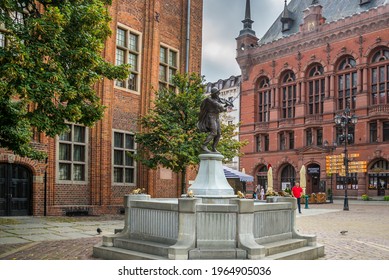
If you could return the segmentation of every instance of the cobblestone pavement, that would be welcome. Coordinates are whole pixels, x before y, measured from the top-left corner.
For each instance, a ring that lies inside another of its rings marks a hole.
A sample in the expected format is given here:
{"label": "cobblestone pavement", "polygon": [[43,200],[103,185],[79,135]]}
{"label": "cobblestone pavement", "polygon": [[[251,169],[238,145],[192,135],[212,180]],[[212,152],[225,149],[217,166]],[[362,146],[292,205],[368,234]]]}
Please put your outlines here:
{"label": "cobblestone pavement", "polygon": [[[305,217],[304,213],[309,212],[309,209],[302,209],[303,214],[296,221],[296,227],[298,231],[304,234],[313,234],[317,236],[317,242],[325,245],[325,256],[320,259],[327,260],[389,260],[389,203],[385,202],[379,203],[358,201],[349,203],[349,211],[343,211],[343,201],[335,201],[335,204],[313,205],[309,205],[309,208],[316,209],[340,209],[340,211]],[[339,232],[348,231],[344,235]]]}
{"label": "cobblestone pavement", "polygon": [[[334,204],[325,204],[309,205],[308,210],[302,206],[303,214],[297,214],[296,225],[297,230],[303,234],[313,234],[317,236],[317,242],[325,245],[325,256],[320,260],[389,260],[389,202],[350,202],[350,211],[343,211],[343,201],[334,201]],[[102,236],[90,231],[90,237],[44,241],[27,241],[20,243],[12,243],[0,244],[0,260],[75,260],[79,259],[86,260],[98,259],[92,256],[93,246],[101,241]],[[104,233],[105,225],[121,227],[124,223],[123,216],[113,216],[105,217],[96,217],[69,218],[68,225],[75,224],[77,228],[82,224],[89,223],[91,228],[95,228],[96,224],[100,224]],[[65,223],[67,217],[46,217],[41,220],[54,222],[59,226]],[[4,221],[4,217],[0,219],[0,242],[5,226],[12,227],[12,222]],[[87,234],[88,230],[84,229],[83,233]],[[339,232],[348,231],[343,235]]]}

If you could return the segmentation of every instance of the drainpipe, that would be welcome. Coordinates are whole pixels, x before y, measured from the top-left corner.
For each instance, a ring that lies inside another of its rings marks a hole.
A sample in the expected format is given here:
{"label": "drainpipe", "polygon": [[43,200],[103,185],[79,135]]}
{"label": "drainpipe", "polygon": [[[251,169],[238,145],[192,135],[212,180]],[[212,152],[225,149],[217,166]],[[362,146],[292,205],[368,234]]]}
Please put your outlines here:
{"label": "drainpipe", "polygon": [[48,159],[47,157],[45,161],[46,167],[45,165],[44,180],[44,216],[47,216],[47,169]]}
{"label": "drainpipe", "polygon": [[187,26],[186,43],[186,61],[185,70],[187,74],[189,71],[189,61],[190,43],[190,25],[191,7],[191,1],[189,0],[188,1],[187,6],[188,4],[187,11]]}

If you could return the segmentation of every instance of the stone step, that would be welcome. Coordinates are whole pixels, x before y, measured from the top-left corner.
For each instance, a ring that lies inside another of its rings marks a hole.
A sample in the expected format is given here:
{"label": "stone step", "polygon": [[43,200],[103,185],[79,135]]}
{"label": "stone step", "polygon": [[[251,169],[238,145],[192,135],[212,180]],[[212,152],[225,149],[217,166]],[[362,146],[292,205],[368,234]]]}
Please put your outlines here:
{"label": "stone step", "polygon": [[166,257],[159,256],[157,255],[149,254],[121,248],[113,247],[108,247],[102,246],[101,244],[93,247],[93,256],[98,258],[112,260],[165,260],[168,258]]}
{"label": "stone step", "polygon": [[324,256],[324,245],[316,244],[318,245],[312,246],[306,246],[299,248],[279,253],[266,256],[264,259],[267,260],[310,260],[317,259]]}
{"label": "stone step", "polygon": [[284,239],[286,240],[282,240],[274,242],[264,244],[260,244],[266,248],[266,252],[265,254],[266,256],[270,255],[274,255],[280,253],[293,250],[296,249],[301,248],[307,245],[307,241],[304,239]]}
{"label": "stone step", "polygon": [[135,251],[148,254],[159,256],[166,258],[168,257],[168,248],[169,250],[170,245],[159,243],[148,241],[132,239],[122,238],[116,238],[114,241],[114,247],[129,250]]}
{"label": "stone step", "polygon": [[247,254],[245,250],[240,249],[236,248],[226,249],[203,249],[205,248],[198,249],[198,248],[189,251],[189,259],[195,260],[206,259],[247,259]]}

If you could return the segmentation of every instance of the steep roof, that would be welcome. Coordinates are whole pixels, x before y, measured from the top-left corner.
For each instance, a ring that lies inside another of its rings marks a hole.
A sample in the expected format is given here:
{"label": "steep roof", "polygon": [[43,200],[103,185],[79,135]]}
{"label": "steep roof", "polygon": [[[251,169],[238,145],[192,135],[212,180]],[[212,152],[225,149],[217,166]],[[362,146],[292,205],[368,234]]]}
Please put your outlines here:
{"label": "steep roof", "polygon": [[[303,22],[303,11],[312,5],[321,5],[323,8],[323,17],[326,18],[326,23],[335,21],[352,15],[357,14],[382,5],[388,4],[389,0],[372,0],[368,3],[361,5],[359,0],[320,0],[316,1],[308,0],[291,0],[287,7],[289,12],[288,16],[292,18],[294,21],[290,29],[286,31],[282,32],[282,24],[281,20],[284,10],[265,34],[259,41],[259,45],[265,44],[289,35],[299,32],[299,27]],[[318,2],[318,4],[314,3]]]}

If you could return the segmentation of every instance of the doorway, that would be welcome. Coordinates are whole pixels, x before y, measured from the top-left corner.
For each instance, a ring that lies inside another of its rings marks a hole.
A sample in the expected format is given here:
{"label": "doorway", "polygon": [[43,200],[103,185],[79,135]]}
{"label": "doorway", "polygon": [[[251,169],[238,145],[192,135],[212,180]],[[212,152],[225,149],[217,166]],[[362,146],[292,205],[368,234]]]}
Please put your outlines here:
{"label": "doorway", "polygon": [[307,170],[308,177],[308,181],[307,188],[311,187],[310,188],[312,193],[316,193],[323,192],[326,190],[321,190],[320,185],[320,166],[317,164],[310,164],[312,165],[308,165]]}
{"label": "doorway", "polygon": [[25,216],[31,214],[31,200],[32,178],[32,173],[29,169],[22,165],[16,164],[4,163],[0,163],[0,216]]}

